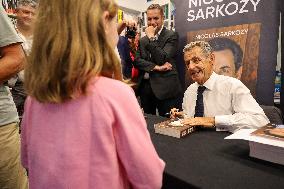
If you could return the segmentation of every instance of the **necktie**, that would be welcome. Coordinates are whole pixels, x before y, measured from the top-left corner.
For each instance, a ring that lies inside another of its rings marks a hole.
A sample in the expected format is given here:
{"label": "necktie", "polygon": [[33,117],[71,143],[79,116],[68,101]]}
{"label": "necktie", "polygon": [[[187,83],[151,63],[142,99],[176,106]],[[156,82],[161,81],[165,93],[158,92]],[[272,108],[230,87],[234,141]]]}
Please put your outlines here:
{"label": "necktie", "polygon": [[204,86],[199,86],[198,89],[197,93],[197,97],[195,109],[195,113],[194,117],[203,117],[204,115],[204,111],[203,96],[203,92],[205,91],[206,87]]}

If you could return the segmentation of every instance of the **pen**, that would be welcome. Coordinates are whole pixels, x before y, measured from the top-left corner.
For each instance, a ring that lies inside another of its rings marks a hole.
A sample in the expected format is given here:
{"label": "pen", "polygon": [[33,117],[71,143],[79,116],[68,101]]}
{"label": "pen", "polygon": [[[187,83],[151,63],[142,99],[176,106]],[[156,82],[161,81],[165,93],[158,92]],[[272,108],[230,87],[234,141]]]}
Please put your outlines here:
{"label": "pen", "polygon": [[[165,115],[170,115],[171,113],[172,112],[169,112],[165,113]],[[180,109],[176,109],[177,113],[179,110]]]}

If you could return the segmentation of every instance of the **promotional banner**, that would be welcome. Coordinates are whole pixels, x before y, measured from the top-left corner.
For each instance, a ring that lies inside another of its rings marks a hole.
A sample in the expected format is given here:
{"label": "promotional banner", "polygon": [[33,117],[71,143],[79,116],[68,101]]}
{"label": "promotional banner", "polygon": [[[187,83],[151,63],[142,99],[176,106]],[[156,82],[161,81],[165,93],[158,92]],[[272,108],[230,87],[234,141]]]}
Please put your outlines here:
{"label": "promotional banner", "polygon": [[[187,40],[188,42],[200,40],[208,41],[212,48],[215,55],[215,64],[213,69],[216,73],[229,76],[234,77],[241,80],[250,90],[253,96],[255,96],[255,92],[257,77],[258,66],[259,48],[260,30],[261,24],[257,23],[253,24],[246,24],[227,27],[223,27],[197,31],[189,32],[187,34]],[[186,71],[186,78],[188,78]]]}
{"label": "promotional banner", "polygon": [[276,63],[277,63],[277,44],[279,32],[280,12],[280,6],[281,0],[189,0],[174,0],[176,8],[175,22],[176,30],[179,34],[180,38],[179,55],[179,67],[180,75],[185,77],[180,78],[185,84],[185,88],[191,83],[184,67],[182,50],[185,45],[193,41],[201,40],[208,41],[212,47],[216,58],[216,63],[214,66],[214,71],[219,74],[228,75],[240,79],[250,90],[252,94],[260,104],[273,105],[274,83]]}

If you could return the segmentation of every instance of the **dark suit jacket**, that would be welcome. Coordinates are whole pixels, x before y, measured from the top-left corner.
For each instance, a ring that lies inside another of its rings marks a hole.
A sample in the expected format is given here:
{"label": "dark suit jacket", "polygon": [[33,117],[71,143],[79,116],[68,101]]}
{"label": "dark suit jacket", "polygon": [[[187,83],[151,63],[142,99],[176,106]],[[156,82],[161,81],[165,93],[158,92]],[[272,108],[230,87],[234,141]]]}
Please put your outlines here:
{"label": "dark suit jacket", "polygon": [[[134,63],[133,63],[135,67],[139,69],[138,84],[138,95],[144,92],[139,90],[139,86],[146,71],[150,76],[150,82],[153,92],[158,99],[163,100],[169,98],[177,97],[181,92],[181,87],[176,66],[176,58],[178,47],[178,33],[173,31],[163,28],[159,36],[157,41],[150,41],[147,36],[140,39],[138,49]],[[162,65],[167,62],[172,64],[173,68],[171,71],[161,72],[156,71],[152,71],[156,65]]]}

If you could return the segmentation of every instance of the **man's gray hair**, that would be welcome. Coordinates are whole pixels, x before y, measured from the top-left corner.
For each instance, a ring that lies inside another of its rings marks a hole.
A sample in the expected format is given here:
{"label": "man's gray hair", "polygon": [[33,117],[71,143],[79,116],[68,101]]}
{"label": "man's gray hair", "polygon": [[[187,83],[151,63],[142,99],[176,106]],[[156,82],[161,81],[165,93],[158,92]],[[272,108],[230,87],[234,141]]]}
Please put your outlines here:
{"label": "man's gray hair", "polygon": [[212,48],[208,42],[204,41],[195,41],[193,42],[192,42],[188,44],[184,47],[183,52],[184,53],[191,50],[195,47],[200,47],[202,49],[203,53],[207,55],[207,56],[212,53]]}
{"label": "man's gray hair", "polygon": [[19,0],[17,6],[17,7],[24,6],[29,6],[33,8],[37,8],[38,3],[37,0]]}

